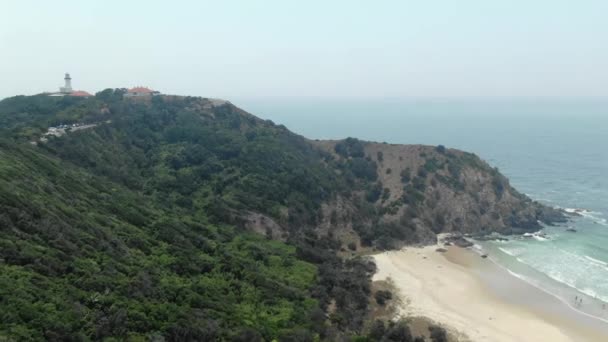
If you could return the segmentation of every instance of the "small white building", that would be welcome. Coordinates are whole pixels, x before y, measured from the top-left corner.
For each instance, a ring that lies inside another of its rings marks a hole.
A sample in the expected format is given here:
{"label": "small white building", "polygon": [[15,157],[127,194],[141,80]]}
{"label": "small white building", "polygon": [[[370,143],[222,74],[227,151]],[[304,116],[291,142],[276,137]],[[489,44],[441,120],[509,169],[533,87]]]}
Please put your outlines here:
{"label": "small white building", "polygon": [[63,96],[82,97],[86,98],[90,97],[94,96],[93,95],[85,91],[80,90],[76,90],[76,91],[72,89],[70,73],[66,73],[64,79],[65,83],[64,86],[59,88],[59,92],[51,93],[44,93],[50,96]]}
{"label": "small white building", "polygon": [[66,94],[70,94],[72,92],[71,79],[69,73],[66,73],[64,79],[65,83],[64,87],[60,87],[60,93]]}

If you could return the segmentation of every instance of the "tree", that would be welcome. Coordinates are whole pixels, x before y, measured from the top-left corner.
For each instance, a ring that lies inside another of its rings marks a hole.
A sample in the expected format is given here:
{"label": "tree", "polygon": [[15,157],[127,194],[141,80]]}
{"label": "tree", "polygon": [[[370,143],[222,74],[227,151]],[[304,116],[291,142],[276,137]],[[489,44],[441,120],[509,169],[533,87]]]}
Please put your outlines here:
{"label": "tree", "polygon": [[339,142],[335,145],[335,152],[341,156],[346,158],[351,157],[356,158],[360,158],[364,157],[364,147],[362,142],[358,139],[349,137]]}
{"label": "tree", "polygon": [[443,328],[439,326],[435,325],[430,325],[429,328],[431,340],[434,342],[448,342],[446,330]]}
{"label": "tree", "polygon": [[374,297],[376,301],[379,305],[385,305],[387,301],[392,299],[392,294],[390,291],[386,290],[380,290],[375,293]]}
{"label": "tree", "polygon": [[282,333],[284,334],[279,337],[279,342],[313,342],[314,340],[314,336],[308,331],[304,329],[297,329],[288,332]]}
{"label": "tree", "polygon": [[372,324],[368,336],[368,337],[376,341],[380,341],[384,335],[386,331],[385,323],[381,320],[376,319]]}
{"label": "tree", "polygon": [[231,340],[234,342],[259,342],[263,341],[263,339],[261,335],[255,330],[251,328],[244,328],[240,330],[238,334],[234,336]]}
{"label": "tree", "polygon": [[401,321],[390,324],[387,330],[383,340],[385,341],[400,342],[409,342],[413,341],[410,329],[405,322]]}

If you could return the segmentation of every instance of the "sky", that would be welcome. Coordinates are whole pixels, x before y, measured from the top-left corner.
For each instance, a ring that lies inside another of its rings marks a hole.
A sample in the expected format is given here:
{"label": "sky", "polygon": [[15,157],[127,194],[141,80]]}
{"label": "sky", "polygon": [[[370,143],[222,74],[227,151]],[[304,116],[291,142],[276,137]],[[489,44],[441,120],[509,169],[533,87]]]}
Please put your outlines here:
{"label": "sky", "polygon": [[286,0],[272,1],[154,1],[64,1],[0,0],[0,98],[55,90],[62,85],[64,72],[71,72],[73,88],[94,92],[107,88],[147,86],[164,93],[223,98],[311,97],[348,98],[457,97],[608,97],[608,0],[507,0],[293,1]]}

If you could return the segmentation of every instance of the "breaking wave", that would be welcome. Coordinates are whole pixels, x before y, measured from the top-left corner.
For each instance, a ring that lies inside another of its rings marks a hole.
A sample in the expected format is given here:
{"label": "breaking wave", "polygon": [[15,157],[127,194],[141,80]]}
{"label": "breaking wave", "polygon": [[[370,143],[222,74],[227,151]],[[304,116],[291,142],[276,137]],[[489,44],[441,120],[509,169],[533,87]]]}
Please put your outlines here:
{"label": "breaking wave", "polygon": [[608,263],[594,258],[590,256],[586,255],[584,255],[584,259],[585,258],[593,263],[600,265],[605,267],[608,266]]}

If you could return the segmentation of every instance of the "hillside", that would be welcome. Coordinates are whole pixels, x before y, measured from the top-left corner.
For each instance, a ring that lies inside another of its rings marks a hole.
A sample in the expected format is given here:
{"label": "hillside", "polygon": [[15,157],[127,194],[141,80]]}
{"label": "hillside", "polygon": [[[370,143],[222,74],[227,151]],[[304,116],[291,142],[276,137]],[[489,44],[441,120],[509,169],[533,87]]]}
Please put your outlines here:
{"label": "hillside", "polygon": [[[473,154],[440,146],[379,144],[348,139],[344,141],[318,141],[313,143],[333,155],[337,159],[350,164],[356,160],[352,155],[353,146],[363,156],[376,165],[376,171],[362,195],[367,201],[365,205],[377,214],[365,217],[360,214],[365,211],[359,205],[343,211],[336,226],[359,237],[363,245],[372,245],[384,249],[399,247],[401,241],[409,242],[434,243],[436,234],[447,232],[481,235],[497,232],[504,234],[516,234],[542,229],[540,222],[551,224],[565,221],[562,213],[532,200],[511,187],[506,177]],[[340,201],[330,201],[325,210],[334,211]],[[326,220],[320,225],[331,231],[330,220]]]}
{"label": "hillside", "polygon": [[[316,336],[324,341],[366,333],[374,265],[354,253],[360,249],[391,249],[406,243],[431,243],[438,232],[488,233],[494,231],[510,233],[540,229],[539,220],[548,223],[564,220],[562,213],[534,202],[512,188],[505,177],[472,154],[442,147],[390,145],[364,142],[350,138],[343,141],[311,141],[227,103],[202,98],[165,96],[143,101],[123,99],[121,90],[105,90],[90,99],[15,96],[0,103],[0,337],[34,340],[140,339],[191,340],[311,340]],[[70,130],[60,137],[45,135],[49,126],[84,124],[88,129]],[[353,257],[344,258],[348,249]]]}

